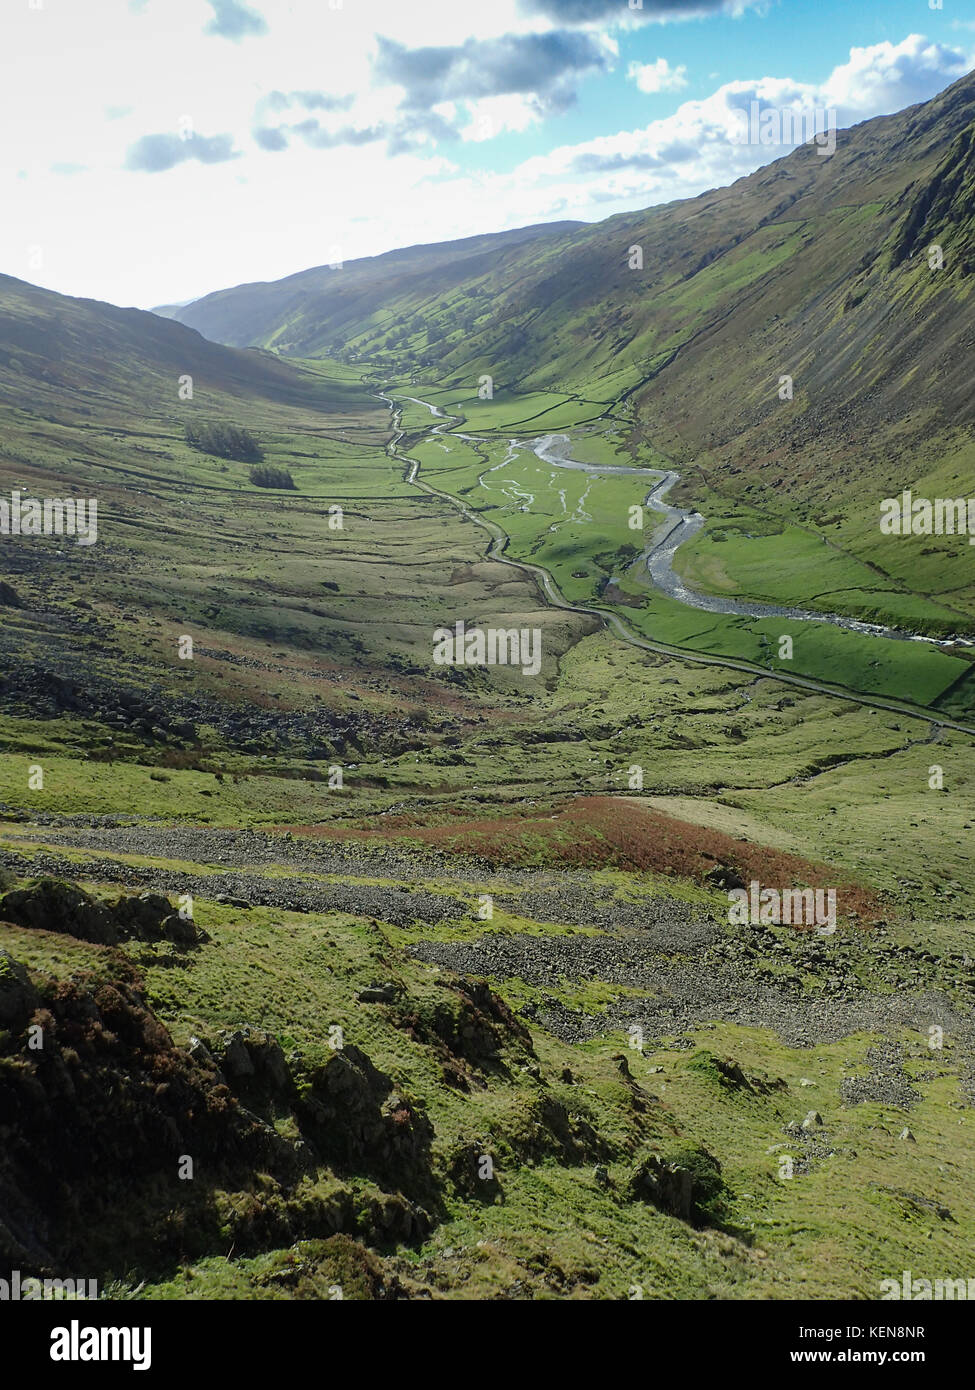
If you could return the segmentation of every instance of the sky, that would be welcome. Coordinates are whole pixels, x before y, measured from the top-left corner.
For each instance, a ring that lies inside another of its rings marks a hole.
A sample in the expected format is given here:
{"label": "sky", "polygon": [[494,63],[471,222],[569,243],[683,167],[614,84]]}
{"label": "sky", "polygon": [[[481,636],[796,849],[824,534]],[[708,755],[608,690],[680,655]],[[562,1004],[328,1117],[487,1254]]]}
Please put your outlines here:
{"label": "sky", "polygon": [[[411,245],[565,219],[592,221],[723,186],[785,152],[828,119],[840,128],[928,99],[975,67],[975,0],[799,0],[85,0],[4,0],[0,14],[4,77],[0,90],[0,271],[64,293],[145,308],[190,300],[213,290]],[[759,110],[795,112],[778,145],[745,130],[741,115],[755,101]]]}

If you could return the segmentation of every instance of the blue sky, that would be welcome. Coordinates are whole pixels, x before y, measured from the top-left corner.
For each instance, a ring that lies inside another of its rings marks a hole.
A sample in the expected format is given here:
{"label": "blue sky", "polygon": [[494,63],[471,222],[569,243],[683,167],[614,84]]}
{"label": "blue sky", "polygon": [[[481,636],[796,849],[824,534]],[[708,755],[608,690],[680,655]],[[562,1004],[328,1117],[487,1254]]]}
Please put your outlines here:
{"label": "blue sky", "polygon": [[91,6],[60,0],[11,0],[0,15],[0,42],[8,59],[0,101],[0,124],[6,144],[0,178],[5,214],[0,230],[0,269],[50,288],[145,307],[393,248],[561,218],[592,220],[724,185],[792,148],[759,146],[736,135],[736,119],[751,102],[804,119],[829,109],[840,127],[929,98],[973,68],[975,0],[945,0],[941,10],[922,0],[650,0],[638,7],[625,0],[99,0]]}
{"label": "blue sky", "polygon": [[[811,84],[848,58],[851,47],[865,47],[887,41],[898,43],[908,34],[919,32],[954,46],[970,49],[975,38],[975,24],[969,36],[952,25],[966,16],[975,22],[975,6],[947,0],[948,11],[928,11],[926,0],[783,0],[760,11],[747,12],[739,18],[719,13],[704,21],[650,25],[631,32],[622,46],[626,60],[649,63],[663,56],[672,68],[687,66],[688,87],[679,96],[703,98],[722,83],[769,74],[786,75]],[[611,74],[591,78],[584,84],[576,107],[561,117],[558,143],[580,141],[613,128],[666,115],[676,104],[673,94],[645,95],[637,102],[632,84],[625,81],[626,61]],[[499,142],[494,160],[544,152],[553,132],[537,129],[517,141]]]}

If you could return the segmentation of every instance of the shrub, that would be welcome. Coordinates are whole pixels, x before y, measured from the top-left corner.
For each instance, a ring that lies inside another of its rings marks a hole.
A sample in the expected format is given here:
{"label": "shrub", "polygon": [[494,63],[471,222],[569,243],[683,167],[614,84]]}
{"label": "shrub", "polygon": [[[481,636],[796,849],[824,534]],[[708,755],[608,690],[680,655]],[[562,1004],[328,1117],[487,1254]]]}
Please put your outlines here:
{"label": "shrub", "polygon": [[192,422],[185,426],[186,441],[195,449],[222,458],[251,463],[258,463],[264,460],[264,453],[257,441],[248,431],[239,426],[220,422]]}
{"label": "shrub", "polygon": [[283,468],[266,465],[259,467],[252,467],[249,474],[251,483],[256,486],[268,488],[295,489],[295,483],[289,470]]}

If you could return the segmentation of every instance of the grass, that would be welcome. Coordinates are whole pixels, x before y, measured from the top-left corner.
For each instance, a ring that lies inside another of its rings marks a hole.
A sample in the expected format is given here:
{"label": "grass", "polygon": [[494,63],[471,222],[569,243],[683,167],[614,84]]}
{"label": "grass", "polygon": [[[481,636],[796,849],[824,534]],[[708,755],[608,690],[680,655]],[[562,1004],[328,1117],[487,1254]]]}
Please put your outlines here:
{"label": "grass", "polygon": [[[875,1298],[882,1277],[965,1270],[973,1227],[965,1053],[954,1038],[935,1056],[921,1033],[899,1035],[920,1099],[908,1118],[894,1106],[843,1104],[841,1080],[867,1070],[872,1034],[796,1049],[768,1030],[712,1021],[632,1050],[612,1016],[617,1004],[641,1005],[635,985],[555,977],[544,991],[516,977],[490,981],[512,1010],[529,1010],[533,1058],[509,1028],[498,1067],[459,1066],[432,1025],[463,1014],[448,973],[409,954],[412,943],[589,937],[593,929],[529,912],[530,886],[572,884],[637,904],[650,892],[722,920],[727,895],[701,882],[712,857],[752,872],[851,883],[860,912],[883,910],[895,945],[971,954],[972,740],[934,725],[936,710],[971,708],[967,662],[930,646],[869,639],[823,625],[715,618],[650,593],[633,579],[629,508],[647,489],[644,479],[552,469],[524,450],[504,464],[511,437],[572,430],[574,450],[596,465],[676,466],[713,523],[680,557],[690,579],[712,589],[938,626],[972,612],[966,560],[884,545],[834,457],[782,499],[761,449],[741,476],[676,435],[672,417],[702,398],[617,400],[653,368],[694,359],[691,333],[791,276],[820,232],[880,221],[881,196],[866,209],[828,210],[748,233],[701,270],[659,266],[658,307],[596,322],[550,247],[530,251],[533,273],[556,275],[565,330],[558,362],[530,361],[535,380],[494,342],[464,358],[458,336],[433,386],[399,377],[394,353],[367,366],[310,360],[268,385],[283,365],[260,354],[206,358],[192,410],[252,431],[271,466],[290,470],[295,493],[273,498],[250,484],[246,467],[190,450],[170,368],[127,358],[115,379],[45,381],[35,365],[0,362],[4,471],[37,494],[98,491],[102,536],[90,555],[46,541],[6,549],[3,574],[25,602],[3,614],[5,712],[0,717],[0,846],[15,855],[46,851],[49,818],[77,817],[54,849],[101,893],[98,859],[189,874],[222,866],[167,858],[153,834],[172,826],[251,827],[350,843],[368,860],[369,884],[396,887],[402,862],[427,892],[457,895],[472,911],[421,931],[346,912],[242,911],[197,897],[197,918],[211,939],[192,953],[128,942],[151,1004],[179,1044],[245,1023],[269,1029],[310,1068],[329,1059],[329,1028],[337,1025],[434,1124],[434,1165],[441,1178],[470,1145],[495,1157],[501,1202],[445,1184],[444,1218],[418,1243],[377,1242],[363,1212],[378,1192],[368,1175],[321,1166],[285,1195],[265,1175],[213,1193],[214,1238],[199,1257],[159,1259],[121,1188],[118,1233],[105,1261],[117,1294],[167,1297],[325,1297],[336,1280],[353,1297],[374,1296],[379,1275],[446,1297],[632,1298]],[[465,422],[430,439],[428,410],[404,403],[405,445],[426,479],[508,533],[508,555],[544,566],[570,600],[615,611],[647,638],[757,663],[755,677],[636,649],[545,602],[534,581],[486,557],[485,534],[448,501],[419,494],[387,451],[389,416],[373,395],[387,375],[395,395],[430,399]],[[715,1154],[727,1189],[724,1225],[698,1229],[627,1194],[642,1160],[689,1146]],[[502,670],[442,673],[431,666],[432,628],[456,620],[543,629],[545,668],[530,686]],[[113,954],[67,937],[2,924],[0,941],[40,976],[113,978]],[[790,670],[930,706],[927,722],[790,687],[774,679],[781,633],[796,639]],[[970,445],[958,434],[933,438],[912,475],[947,496],[963,485]],[[776,1152],[799,1152],[786,1126],[816,1106],[835,1154],[782,1181]],[[350,1191],[369,1252],[306,1237],[340,1189]],[[249,1209],[275,1213],[286,1200],[295,1216],[295,1243],[236,1249]],[[91,816],[141,822],[147,854],[85,846]],[[536,1019],[552,1006],[606,1023],[584,1042],[569,1043]],[[784,1086],[741,1094],[722,1085],[713,1060],[727,1058]],[[620,252],[640,231],[634,214],[598,233],[621,281]],[[728,379],[708,385],[708,412],[741,395],[745,370],[729,357]],[[823,982],[792,956],[763,962],[814,994]],[[403,986],[403,1006],[360,1003],[361,989],[389,978]],[[153,704],[159,718],[134,719],[119,706],[120,691]],[[481,891],[507,896],[488,924],[473,915]],[[499,362],[494,399],[476,400],[477,376]],[[778,358],[763,336],[764,302],[747,341]],[[341,792],[321,780],[337,762],[345,775]],[[194,636],[192,663],[177,655],[182,635]],[[192,731],[158,726],[175,709]],[[274,865],[268,877],[317,876]]]}
{"label": "grass", "polygon": [[[631,508],[644,502],[649,478],[583,472],[546,465],[527,449],[512,450],[509,437],[466,440],[449,431],[409,446],[425,480],[476,509],[511,537],[505,553],[544,566],[568,601],[617,611],[638,635],[684,649],[731,658],[820,680],[867,694],[936,707],[947,699],[956,718],[975,697],[970,661],[963,652],[859,634],[824,623],[785,618],[762,619],[710,613],[682,604],[649,588],[635,553],[653,535],[657,515],[646,510],[643,533],[631,529]],[[709,497],[720,509],[707,530],[677,552],[676,570],[700,589],[787,606],[803,606],[924,632],[944,633],[966,627],[962,615],[908,588],[892,589],[890,579],[840,549],[824,547],[821,535],[746,507]],[[617,424],[578,436],[582,457],[598,466],[633,462]],[[642,446],[636,456],[642,468],[666,465],[666,459]],[[792,655],[780,656],[780,639],[792,638]],[[415,387],[422,399],[434,399],[424,388]]]}
{"label": "grass", "polygon": [[892,588],[889,575],[878,573],[860,560],[824,542],[826,538],[804,528],[775,521],[746,508],[722,506],[714,509],[703,503],[709,517],[707,527],[678,550],[674,569],[693,587],[708,592],[818,609],[924,632],[949,632],[967,625],[965,616],[919,593]]}
{"label": "grass", "polygon": [[[441,1296],[489,1299],[519,1277],[542,1297],[629,1298],[638,1287],[646,1298],[877,1298],[880,1279],[901,1271],[962,1271],[975,1212],[963,1180],[970,1140],[959,1121],[957,1059],[951,1050],[934,1057],[921,1037],[903,1036],[922,1099],[908,1118],[916,1146],[897,1139],[901,1119],[876,1105],[844,1106],[838,1089],[843,1077],[865,1070],[869,1034],[796,1052],[765,1031],[721,1024],[694,1031],[677,1047],[664,1040],[639,1054],[616,1034],[573,1047],[536,1030],[537,1059],[549,1089],[514,1069],[464,1096],[443,1086],[436,1056],[394,1025],[394,1012],[355,1004],[355,993],[379,974],[401,980],[415,1009],[438,997],[435,969],[400,955],[384,929],[345,915],[314,917],[256,908],[245,914],[198,901],[198,918],[213,940],[182,970],[137,945],[126,948],[145,974],[150,1001],[178,1041],[246,1021],[270,1030],[313,1065],[328,1058],[328,1027],[341,1025],[347,1045],[360,1047],[431,1115],[443,1159],[479,1133],[494,1156],[504,1203],[484,1205],[451,1198],[446,1217],[426,1244],[385,1259],[401,1278],[442,1277]],[[695,1229],[642,1203],[625,1200],[625,1187],[641,1152],[673,1148],[677,1135],[718,1155],[728,1194],[730,1233]],[[207,1257],[144,1284],[141,1297],[274,1297],[278,1283],[265,1277],[285,1259],[283,1250],[256,1255]],[[607,1189],[594,1182],[590,1162],[565,1163],[552,1154],[525,1161],[523,1146],[534,1142],[532,1115],[548,1093],[595,1127],[609,1149]],[[105,967],[105,949],[5,926],[3,943],[33,968],[57,973]],[[783,1129],[812,1106],[822,1113],[834,1156],[785,1181],[779,1175],[778,1154],[803,1152]],[[718,1085],[701,1055],[735,1058],[747,1076],[781,1079],[785,1086],[764,1096],[736,1094]],[[904,1192],[950,1207],[950,1223],[908,1203]],[[622,1049],[634,1083],[622,1081],[615,1060]],[[524,998],[524,987],[495,982],[516,1003]],[[633,1112],[633,1095],[642,1093],[650,1107],[643,1118]],[[303,1245],[311,1272],[326,1254]],[[595,1005],[600,990],[565,995]],[[565,1066],[572,1072],[571,1086],[553,1081]],[[302,1200],[311,1201],[323,1191],[321,1178]]]}

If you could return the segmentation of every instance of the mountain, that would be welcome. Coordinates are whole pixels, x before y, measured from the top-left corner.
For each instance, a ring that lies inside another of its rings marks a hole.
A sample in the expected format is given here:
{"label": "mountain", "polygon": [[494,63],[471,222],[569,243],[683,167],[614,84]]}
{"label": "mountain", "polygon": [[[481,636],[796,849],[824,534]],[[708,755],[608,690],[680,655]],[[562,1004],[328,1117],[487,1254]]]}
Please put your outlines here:
{"label": "mountain", "polygon": [[[806,145],[729,186],[686,200],[455,259],[450,280],[390,274],[396,257],[376,259],[369,295],[357,294],[354,269],[334,273],[332,294],[308,293],[324,272],[208,296],[183,315],[209,337],[313,355],[327,348],[383,365],[390,375],[475,390],[482,374],[493,376],[495,395],[542,390],[568,391],[615,408],[628,422],[628,447],[652,446],[685,472],[682,497],[697,504],[718,497],[798,523],[920,593],[946,595],[958,611],[975,615],[975,590],[960,548],[937,536],[926,546],[878,549],[879,501],[908,487],[929,498],[963,496],[975,468],[970,362],[975,256],[975,76],[969,74],[926,103],[840,131],[832,157]],[[791,378],[792,399],[781,398],[782,377]]]}
{"label": "mountain", "polygon": [[[791,374],[813,425],[824,414],[845,429],[848,410],[862,410],[871,421],[924,404],[948,417],[966,419],[971,408],[962,344],[966,339],[975,252],[971,211],[975,78],[970,74],[928,103],[842,131],[832,158],[807,145],[721,190],[592,225],[562,224],[400,252],[211,294],[176,315],[215,341],[256,345],[294,356],[345,351],[405,369],[425,364],[447,383],[474,383],[482,371],[494,373],[496,389],[593,388],[599,381],[636,396],[643,425],[661,429],[680,457],[722,444],[776,413],[778,376]],[[938,236],[944,240],[945,269],[930,274],[920,250]],[[642,248],[643,270],[628,268],[633,245]]]}
{"label": "mountain", "polygon": [[48,404],[69,415],[74,408],[87,415],[97,399],[99,412],[121,407],[175,409],[180,376],[192,377],[195,394],[203,390],[215,396],[325,409],[341,405],[343,392],[326,391],[322,375],[285,362],[269,352],[231,348],[212,342],[194,330],[145,311],[61,295],[0,274],[0,403]]}
{"label": "mountain", "polygon": [[153,306],[151,312],[161,317],[168,318],[175,318],[178,312],[194,302],[192,298],[164,305]]}
{"label": "mountain", "polygon": [[198,329],[212,339],[239,346],[260,345],[288,354],[306,356],[331,353],[360,331],[363,321],[389,322],[388,303],[393,299],[419,304],[493,272],[527,247],[557,239],[585,224],[562,221],[438,244],[415,246],[337,265],[316,267],[275,282],[256,283],[213,293],[183,308],[168,307],[166,315]]}

